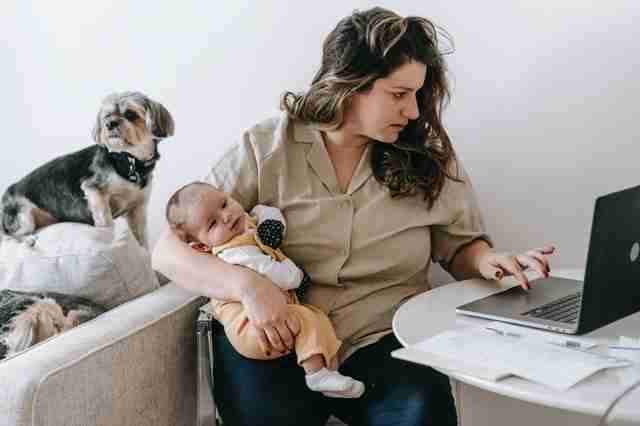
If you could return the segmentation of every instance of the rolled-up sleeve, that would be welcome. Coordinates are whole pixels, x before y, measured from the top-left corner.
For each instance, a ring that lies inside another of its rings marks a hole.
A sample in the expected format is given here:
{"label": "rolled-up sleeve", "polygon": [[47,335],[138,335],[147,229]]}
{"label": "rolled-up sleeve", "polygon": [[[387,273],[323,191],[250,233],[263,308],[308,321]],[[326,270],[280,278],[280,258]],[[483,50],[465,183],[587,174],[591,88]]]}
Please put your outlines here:
{"label": "rolled-up sleeve", "polygon": [[248,131],[243,134],[240,141],[227,151],[220,160],[216,162],[204,178],[205,181],[213,185],[219,189],[229,194],[242,205],[245,211],[249,211],[257,204],[258,196],[258,184],[259,180],[256,156],[252,142],[252,134]]}
{"label": "rolled-up sleeve", "polygon": [[441,264],[444,269],[448,270],[450,264],[457,252],[463,247],[478,239],[485,240],[491,247],[493,244],[486,230],[476,195],[468,175],[462,166],[458,163],[459,176],[462,182],[448,180],[439,199],[434,208],[440,210],[437,214],[444,219],[431,227],[432,251],[432,260]]}

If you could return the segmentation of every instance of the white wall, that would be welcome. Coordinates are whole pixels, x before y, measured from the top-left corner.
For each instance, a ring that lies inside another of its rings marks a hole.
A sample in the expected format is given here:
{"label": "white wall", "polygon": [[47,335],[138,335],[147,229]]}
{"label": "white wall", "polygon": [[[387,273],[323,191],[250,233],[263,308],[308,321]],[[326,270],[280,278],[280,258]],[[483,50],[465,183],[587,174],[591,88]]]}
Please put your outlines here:
{"label": "white wall", "polygon": [[[236,138],[242,129],[276,111],[279,94],[285,89],[304,90],[319,63],[321,42],[337,20],[357,8],[373,6],[371,2],[327,0],[319,2],[290,1],[150,2],[111,1],[59,2],[43,1],[4,2],[0,16],[0,64],[2,137],[0,159],[0,191],[38,165],[53,157],[87,146],[100,99],[112,91],[139,89],[167,105],[176,120],[176,136],[160,145],[162,159],[158,167],[150,211],[152,241],[164,225],[163,210],[166,198],[180,185],[203,175],[209,166]],[[584,267],[594,196],[640,183],[638,131],[632,120],[638,113],[640,58],[640,6],[636,0],[543,0],[431,1],[401,0],[376,3],[399,12],[430,17],[453,35],[457,51],[448,58],[453,84],[453,98],[445,119],[458,153],[471,173],[484,210],[488,228],[501,249],[518,250],[552,241],[560,248],[553,264],[557,267]]]}

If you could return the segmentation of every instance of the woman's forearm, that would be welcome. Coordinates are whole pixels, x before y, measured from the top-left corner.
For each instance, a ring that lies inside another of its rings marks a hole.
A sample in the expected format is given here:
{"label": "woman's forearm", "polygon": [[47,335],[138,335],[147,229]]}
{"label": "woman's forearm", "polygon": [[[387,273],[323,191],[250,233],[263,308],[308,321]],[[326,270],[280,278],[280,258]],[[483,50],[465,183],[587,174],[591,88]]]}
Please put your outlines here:
{"label": "woman's forearm", "polygon": [[227,263],[210,254],[196,252],[167,228],[160,237],[154,248],[152,255],[152,267],[162,273],[182,287],[197,294],[221,300],[227,300],[240,301],[248,291],[251,271],[241,267]]}

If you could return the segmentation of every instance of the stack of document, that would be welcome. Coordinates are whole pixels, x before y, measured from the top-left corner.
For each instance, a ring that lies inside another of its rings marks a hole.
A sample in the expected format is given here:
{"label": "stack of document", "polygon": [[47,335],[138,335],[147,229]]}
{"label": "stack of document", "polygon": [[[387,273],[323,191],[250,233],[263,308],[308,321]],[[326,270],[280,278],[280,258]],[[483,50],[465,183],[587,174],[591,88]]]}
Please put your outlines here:
{"label": "stack of document", "polygon": [[491,323],[485,326],[444,332],[410,347],[397,350],[392,353],[394,357],[430,366],[451,372],[457,372],[482,379],[494,381],[513,375],[560,390],[565,390],[598,371],[608,368],[623,367],[634,363],[627,359],[591,352],[587,349],[596,345],[587,340],[541,332],[520,332],[523,328],[500,323]]}

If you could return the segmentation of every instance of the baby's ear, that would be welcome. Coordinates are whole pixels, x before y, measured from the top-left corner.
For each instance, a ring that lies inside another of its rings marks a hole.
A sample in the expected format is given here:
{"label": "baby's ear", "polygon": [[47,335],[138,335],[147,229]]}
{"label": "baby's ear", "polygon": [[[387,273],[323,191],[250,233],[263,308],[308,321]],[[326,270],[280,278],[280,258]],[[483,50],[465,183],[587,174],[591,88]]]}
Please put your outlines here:
{"label": "baby's ear", "polygon": [[170,228],[173,233],[181,240],[186,243],[190,242],[188,238],[187,234],[185,230],[179,227],[171,225]]}

